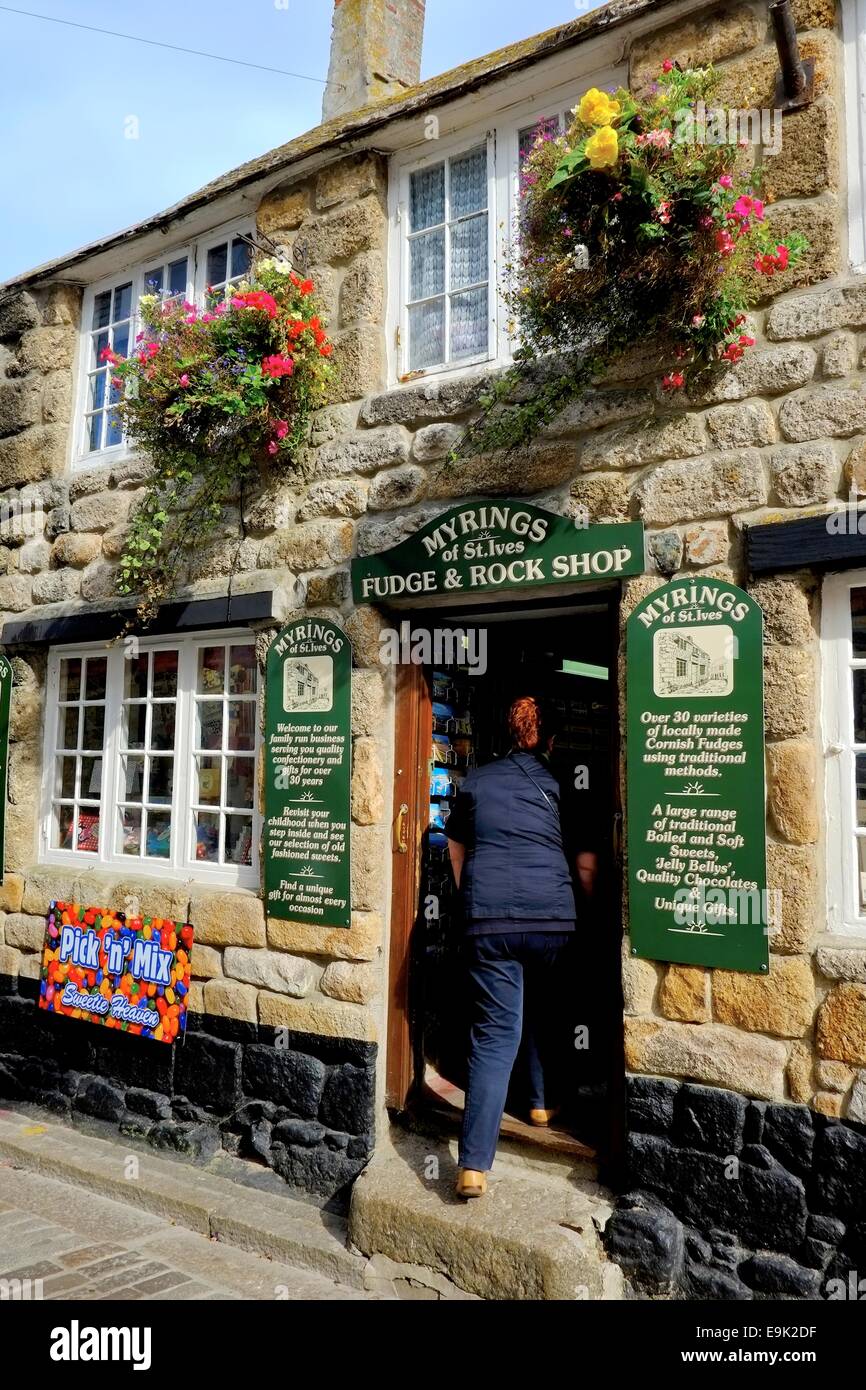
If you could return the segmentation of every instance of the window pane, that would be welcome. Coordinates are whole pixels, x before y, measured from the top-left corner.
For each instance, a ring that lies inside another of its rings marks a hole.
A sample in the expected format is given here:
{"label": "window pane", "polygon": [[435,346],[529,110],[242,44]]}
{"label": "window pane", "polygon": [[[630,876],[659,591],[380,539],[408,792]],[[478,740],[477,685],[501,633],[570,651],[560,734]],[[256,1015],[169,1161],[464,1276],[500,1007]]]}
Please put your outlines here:
{"label": "window pane", "polygon": [[125,808],[121,811],[120,828],[120,847],[122,853],[136,856],[140,856],[141,848],[142,820],[142,810]]}
{"label": "window pane", "polygon": [[61,757],[56,760],[55,796],[71,799],[75,797],[76,787],[77,758],[73,757]]}
{"label": "window pane", "polygon": [[197,760],[197,773],[198,785],[197,800],[200,805],[219,805],[221,793],[221,775],[222,759],[218,757],[202,757]]}
{"label": "window pane", "polygon": [[145,272],[144,279],[145,293],[150,294],[157,294],[161,293],[163,288],[164,268],[160,266],[149,271]]}
{"label": "window pane", "polygon": [[218,246],[210,248],[207,253],[206,272],[206,282],[208,286],[215,286],[225,283],[227,276],[227,244],[223,243]]}
{"label": "window pane", "polygon": [[197,690],[201,693],[222,693],[225,688],[225,669],[226,649],[222,646],[201,648],[199,655]]}
{"label": "window pane", "polygon": [[114,295],[114,304],[113,321],[115,322],[129,318],[131,312],[132,298],[132,286],[131,281],[115,288]]}
{"label": "window pane", "polygon": [[451,161],[450,170],[450,216],[451,220],[487,208],[487,148],[483,145]]}
{"label": "window pane", "polygon": [[143,704],[130,704],[126,710],[125,726],[126,748],[141,748],[145,747],[146,714],[147,706]]}
{"label": "window pane", "polygon": [[65,709],[62,716],[61,741],[61,748],[74,749],[78,747],[78,738],[80,711],[78,707],[71,706]]}
{"label": "window pane", "polygon": [[410,274],[409,297],[411,301],[425,299],[441,293],[445,290],[445,228],[440,228],[412,239],[409,244],[410,264]]}
{"label": "window pane", "polygon": [[255,691],[257,667],[256,663],[255,648],[253,644],[246,644],[241,646],[231,646],[229,657],[229,689],[232,694],[251,693]]}
{"label": "window pane", "polygon": [[866,656],[866,589],[862,588],[851,589],[852,640],[854,656]]}
{"label": "window pane", "polygon": [[416,231],[442,223],[445,219],[445,167],[443,163],[414,173],[410,176],[410,231]]}
{"label": "window pane", "polygon": [[228,709],[228,747],[233,750],[253,750],[255,743],[255,716],[256,708],[254,703],[250,701],[230,701]]}
{"label": "window pane", "polygon": [[91,417],[87,426],[86,433],[88,451],[93,452],[99,450],[101,446],[102,427],[104,418],[103,414],[96,414]]}
{"label": "window pane", "polygon": [[167,288],[170,296],[186,295],[188,275],[187,268],[187,257],[171,262],[168,268],[168,281]]}
{"label": "window pane", "polygon": [[155,750],[173,750],[175,737],[175,707],[173,703],[167,704],[156,703],[152,706],[150,747]]}
{"label": "window pane", "polygon": [[85,799],[97,799],[101,796],[102,784],[102,771],[103,761],[101,757],[84,757],[81,761],[81,771],[80,796]]}
{"label": "window pane", "polygon": [[228,758],[227,763],[227,779],[226,804],[237,809],[252,809],[254,790],[254,760],[250,758]]}
{"label": "window pane", "polygon": [[111,290],[106,290],[95,296],[94,303],[92,325],[93,331],[107,326],[111,320]]}
{"label": "window pane", "polygon": [[488,289],[485,287],[452,297],[451,305],[451,358],[455,360],[485,351],[488,343]]}
{"label": "window pane", "polygon": [[219,843],[220,817],[218,813],[204,812],[196,812],[194,821],[196,841],[195,854],[196,859],[200,861],[219,862]]}
{"label": "window pane", "polygon": [[80,808],[78,814],[77,837],[77,847],[80,852],[98,854],[99,848],[100,818],[98,808]]}
{"label": "window pane", "polygon": [[80,697],[81,668],[82,664],[80,658],[63,658],[60,664],[60,692],[59,697],[61,702],[76,700]]}
{"label": "window pane", "polygon": [[124,760],[123,799],[133,802],[140,802],[143,798],[144,778],[145,770],[143,757],[129,757]]}
{"label": "window pane", "polygon": [[859,836],[857,841],[858,847],[859,882],[860,888],[860,908],[861,912],[866,911],[866,838]]}
{"label": "window pane", "polygon": [[414,306],[409,309],[409,333],[410,337],[409,366],[410,371],[420,370],[444,362],[444,316],[445,312],[444,299],[440,299]]}
{"label": "window pane", "polygon": [[148,677],[148,655],[145,653],[124,661],[124,698],[129,699],[138,699],[143,698],[147,695]]}
{"label": "window pane", "polygon": [[106,691],[106,674],[107,666],[105,658],[88,657],[86,666],[85,700],[104,700]]}
{"label": "window pane", "polygon": [[488,223],[486,214],[482,214],[452,228],[450,275],[450,288],[455,289],[488,280]]}
{"label": "window pane", "polygon": [[153,657],[153,696],[157,698],[175,698],[177,690],[178,654],[175,650],[166,652],[154,652]]}
{"label": "window pane", "polygon": [[153,804],[170,804],[172,800],[173,790],[174,757],[152,757],[150,763],[148,794],[148,803]]}
{"label": "window pane", "polygon": [[866,827],[866,755],[859,753],[856,757],[856,821],[857,825]]}
{"label": "window pane", "polygon": [[244,277],[248,272],[251,260],[251,247],[245,242],[237,237],[232,240],[231,261],[231,277],[236,278]]}
{"label": "window pane", "polygon": [[146,851],[147,857],[156,858],[166,858],[170,856],[171,850],[171,815],[169,811],[148,811],[147,816]]}
{"label": "window pane", "polygon": [[853,671],[854,721],[854,739],[856,743],[866,743],[866,669]]}
{"label": "window pane", "polygon": [[225,858],[228,863],[249,865],[252,861],[252,819],[247,816],[229,815],[226,819],[225,846]]}
{"label": "window pane", "polygon": [[102,370],[90,376],[88,384],[88,392],[87,407],[88,411],[100,410],[105,405],[106,394],[107,370]]}
{"label": "window pane", "polygon": [[55,805],[53,809],[52,826],[52,848],[72,849],[75,813],[74,806],[66,805]]}
{"label": "window pane", "polygon": [[[130,332],[130,324],[127,323],[114,329],[112,335],[113,341],[112,345],[114,350],[118,355],[123,357],[127,356],[129,352]],[[113,388],[114,394],[109,398],[115,402],[120,398],[120,393],[117,387]]]}
{"label": "window pane", "polygon": [[115,415],[113,411],[109,410],[107,414],[106,423],[106,428],[104,440],[104,446],[109,447],[121,443],[123,438],[122,423],[119,416]]}
{"label": "window pane", "polygon": [[104,706],[85,706],[84,711],[82,747],[89,750],[102,750],[104,738],[105,710]]}
{"label": "window pane", "polygon": [[206,701],[197,703],[197,723],[196,744],[199,749],[221,749],[222,743],[223,706],[222,701],[217,702]]}

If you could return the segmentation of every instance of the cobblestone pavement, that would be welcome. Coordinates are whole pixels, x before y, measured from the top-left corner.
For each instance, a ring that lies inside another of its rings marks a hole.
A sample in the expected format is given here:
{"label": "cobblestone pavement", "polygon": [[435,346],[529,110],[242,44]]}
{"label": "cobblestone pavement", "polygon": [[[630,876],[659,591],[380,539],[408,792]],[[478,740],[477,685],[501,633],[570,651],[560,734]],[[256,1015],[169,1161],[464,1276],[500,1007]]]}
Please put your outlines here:
{"label": "cobblestone pavement", "polygon": [[91,1300],[343,1300],[372,1299],[375,1295],[337,1284],[321,1275],[246,1252],[175,1225],[169,1221],[86,1190],[0,1161],[0,1299]]}

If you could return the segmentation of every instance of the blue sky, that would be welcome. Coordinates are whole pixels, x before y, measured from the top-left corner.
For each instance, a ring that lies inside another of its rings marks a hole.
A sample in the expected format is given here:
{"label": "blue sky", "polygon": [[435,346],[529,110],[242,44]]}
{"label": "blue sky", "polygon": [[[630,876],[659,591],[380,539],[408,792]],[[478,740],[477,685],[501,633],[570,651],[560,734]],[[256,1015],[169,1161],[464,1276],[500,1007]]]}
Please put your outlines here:
{"label": "blue sky", "polygon": [[[0,9],[0,281],[133,222],[180,199],[213,177],[309,129],[320,120],[322,85],[180,54],[11,14]],[[326,78],[332,0],[51,0],[17,0],[13,7]],[[496,48],[576,17],[595,5],[580,0],[428,0],[423,75],[428,77]]]}

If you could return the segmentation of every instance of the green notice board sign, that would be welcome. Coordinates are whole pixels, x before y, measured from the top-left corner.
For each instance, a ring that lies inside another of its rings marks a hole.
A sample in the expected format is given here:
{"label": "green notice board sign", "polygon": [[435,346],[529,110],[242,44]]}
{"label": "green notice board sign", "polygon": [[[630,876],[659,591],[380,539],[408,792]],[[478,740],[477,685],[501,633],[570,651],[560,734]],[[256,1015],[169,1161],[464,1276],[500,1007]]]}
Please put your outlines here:
{"label": "green notice board sign", "polygon": [[613,579],[644,572],[643,526],[640,522],[589,524],[585,517],[563,517],[521,501],[502,499],[467,503],[452,507],[391,549],[352,560],[353,596],[358,605],[449,594],[475,594]]}
{"label": "green notice board sign", "polygon": [[634,954],[652,959],[762,973],[769,969],[768,928],[774,921],[766,888],[764,736],[763,724],[763,616],[758,604],[744,591],[724,581],[697,579],[669,583],[644,599],[629,618],[627,628],[627,808],[630,935]]}
{"label": "green notice board sign", "polygon": [[351,645],[345,633],[331,622],[306,617],[285,627],[274,640],[267,657],[265,724],[265,820],[263,841],[266,911],[269,916],[329,927],[350,927]]}
{"label": "green notice board sign", "polygon": [[6,657],[0,656],[0,884],[5,876],[5,826],[8,785],[9,745],[9,729],[12,685],[13,679],[12,667]]}

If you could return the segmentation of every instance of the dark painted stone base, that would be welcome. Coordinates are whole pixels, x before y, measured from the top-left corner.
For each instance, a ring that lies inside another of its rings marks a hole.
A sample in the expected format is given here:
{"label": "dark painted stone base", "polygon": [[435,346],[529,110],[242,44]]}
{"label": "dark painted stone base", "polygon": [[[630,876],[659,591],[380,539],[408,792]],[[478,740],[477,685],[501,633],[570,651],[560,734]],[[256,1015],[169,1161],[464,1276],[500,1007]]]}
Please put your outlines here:
{"label": "dark painted stone base", "polygon": [[8,977],[0,977],[0,1100],[37,1105],[62,1118],[99,1121],[130,1137],[146,1141],[170,1156],[203,1163],[220,1151],[273,1169],[295,1194],[325,1202],[340,1195],[366,1164],[373,1150],[376,1044],[281,1031],[215,1017],[190,1016],[186,1035],[170,1047],[84,1022],[56,1017],[36,1008],[36,982],[22,982],[21,993]]}
{"label": "dark painted stone base", "polygon": [[866,1127],[826,1118],[804,1106],[753,1101],[729,1091],[657,1078],[628,1077],[627,1189],[607,1226],[604,1245],[639,1291],[702,1299],[866,1299]]}

